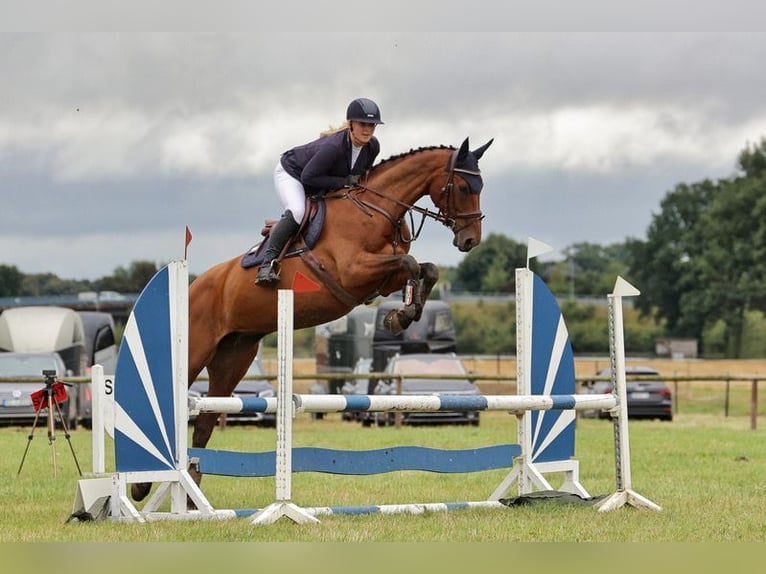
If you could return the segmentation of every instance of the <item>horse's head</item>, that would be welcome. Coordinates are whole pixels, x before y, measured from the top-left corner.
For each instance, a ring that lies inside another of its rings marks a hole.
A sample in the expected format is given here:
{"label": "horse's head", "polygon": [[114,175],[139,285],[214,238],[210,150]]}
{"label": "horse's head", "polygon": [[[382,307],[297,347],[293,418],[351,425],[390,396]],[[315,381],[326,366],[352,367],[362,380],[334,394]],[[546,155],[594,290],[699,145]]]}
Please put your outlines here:
{"label": "horse's head", "polygon": [[446,167],[447,179],[444,184],[434,186],[430,192],[431,198],[444,218],[444,222],[454,233],[453,243],[461,252],[466,252],[477,246],[481,240],[481,221],[483,217],[480,207],[480,195],[483,185],[478,161],[493,141],[492,139],[472,152],[469,148],[469,141],[467,137],[460,147],[452,153]]}

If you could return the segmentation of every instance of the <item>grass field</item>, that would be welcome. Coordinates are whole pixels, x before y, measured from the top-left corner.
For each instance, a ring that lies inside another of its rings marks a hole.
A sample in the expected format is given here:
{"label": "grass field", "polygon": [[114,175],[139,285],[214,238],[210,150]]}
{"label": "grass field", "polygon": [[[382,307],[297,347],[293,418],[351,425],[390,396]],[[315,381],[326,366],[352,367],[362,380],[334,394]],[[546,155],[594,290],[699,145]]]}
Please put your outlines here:
{"label": "grass field", "polygon": [[[285,520],[270,526],[252,526],[246,518],[219,522],[130,524],[65,522],[71,511],[78,476],[64,436],[60,431],[55,442],[59,477],[52,477],[52,448],[48,443],[45,428],[37,430],[20,477],[16,473],[27,441],[28,429],[0,428],[0,446],[3,450],[0,500],[4,501],[0,542],[493,542],[763,542],[766,538],[766,431],[749,429],[748,417],[681,412],[672,423],[639,420],[630,424],[634,489],[663,507],[662,513],[626,508],[602,515],[590,507],[543,504],[495,510],[470,510],[412,516],[329,516],[316,525],[297,525]],[[293,477],[293,501],[304,506],[409,502],[480,500],[486,497],[505,475],[501,470],[465,475],[440,475],[412,472],[363,477],[300,474]],[[400,443],[459,448],[516,441],[515,418],[499,413],[484,413],[480,427],[363,428],[333,415],[318,421],[300,415],[294,423],[295,444],[362,449],[380,448]],[[583,418],[578,423],[577,450],[583,484],[593,496],[614,492],[615,484],[611,423]],[[208,476],[202,486],[216,508],[262,507],[273,501],[274,479],[240,479]],[[248,451],[272,450],[275,442],[275,430],[232,426],[215,432],[210,447]],[[70,435],[82,469],[90,469],[90,432],[79,429]]]}

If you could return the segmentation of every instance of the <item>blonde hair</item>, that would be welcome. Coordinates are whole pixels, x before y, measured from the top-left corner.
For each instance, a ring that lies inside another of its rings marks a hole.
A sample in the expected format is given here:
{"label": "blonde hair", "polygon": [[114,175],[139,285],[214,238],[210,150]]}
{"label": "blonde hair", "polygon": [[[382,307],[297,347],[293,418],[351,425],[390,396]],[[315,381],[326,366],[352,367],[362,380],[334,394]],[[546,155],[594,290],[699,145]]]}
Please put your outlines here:
{"label": "blonde hair", "polygon": [[346,120],[338,127],[334,127],[330,126],[325,130],[320,133],[320,138],[326,137],[333,134],[346,129],[350,127],[350,121]]}

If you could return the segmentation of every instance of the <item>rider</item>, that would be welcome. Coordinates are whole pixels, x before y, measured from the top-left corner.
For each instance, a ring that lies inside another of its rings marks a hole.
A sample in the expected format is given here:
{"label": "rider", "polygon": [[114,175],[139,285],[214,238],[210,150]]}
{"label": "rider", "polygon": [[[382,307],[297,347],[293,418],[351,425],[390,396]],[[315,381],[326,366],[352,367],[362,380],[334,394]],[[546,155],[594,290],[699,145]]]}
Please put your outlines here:
{"label": "rider", "polygon": [[380,144],[373,134],[377,125],[382,124],[380,110],[375,102],[366,98],[357,98],[348,105],[344,127],[309,143],[295,147],[283,153],[274,171],[274,181],[277,193],[285,209],[280,219],[271,230],[270,237],[256,281],[258,285],[272,286],[279,282],[279,274],[274,263],[289,239],[298,229],[304,215],[306,195],[315,195],[343,187],[353,187],[358,183],[360,176],[370,169],[380,150]]}

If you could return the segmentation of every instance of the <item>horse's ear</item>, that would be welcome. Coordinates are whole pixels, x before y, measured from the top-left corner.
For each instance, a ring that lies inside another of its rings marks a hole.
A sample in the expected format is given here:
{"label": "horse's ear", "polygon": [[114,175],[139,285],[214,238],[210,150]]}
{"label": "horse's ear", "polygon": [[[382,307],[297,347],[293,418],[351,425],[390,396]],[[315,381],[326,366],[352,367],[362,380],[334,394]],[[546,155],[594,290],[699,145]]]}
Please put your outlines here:
{"label": "horse's ear", "polygon": [[467,158],[469,151],[469,138],[466,138],[461,145],[458,151],[455,164],[458,165]]}
{"label": "horse's ear", "polygon": [[[487,143],[473,151],[473,154],[477,160],[481,158],[483,154],[487,149],[493,142],[495,138],[491,138]],[[466,144],[468,140],[466,138]]]}

